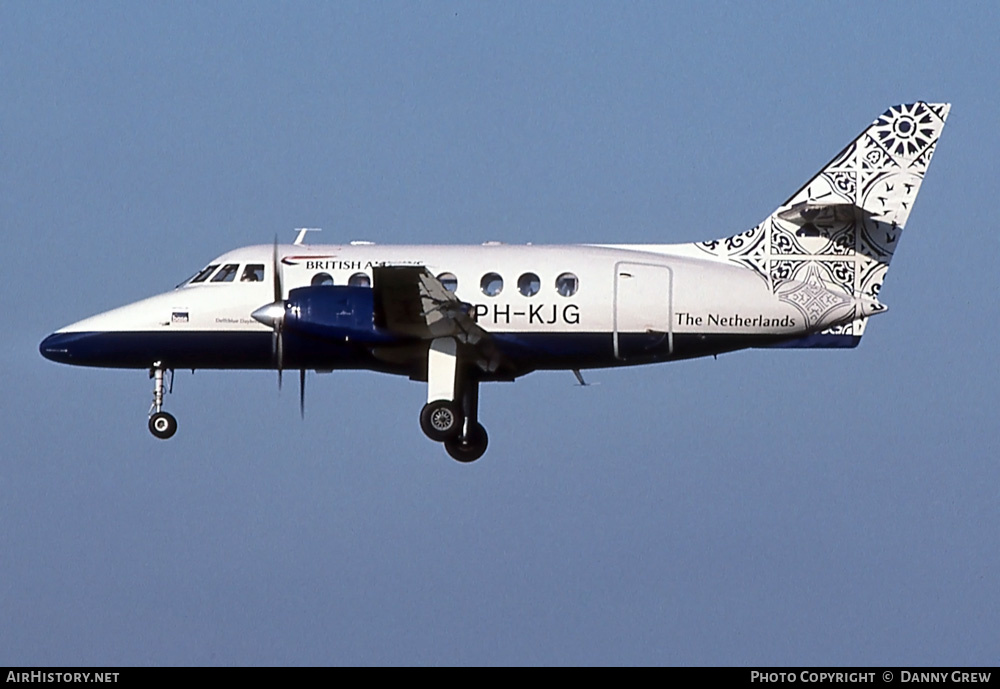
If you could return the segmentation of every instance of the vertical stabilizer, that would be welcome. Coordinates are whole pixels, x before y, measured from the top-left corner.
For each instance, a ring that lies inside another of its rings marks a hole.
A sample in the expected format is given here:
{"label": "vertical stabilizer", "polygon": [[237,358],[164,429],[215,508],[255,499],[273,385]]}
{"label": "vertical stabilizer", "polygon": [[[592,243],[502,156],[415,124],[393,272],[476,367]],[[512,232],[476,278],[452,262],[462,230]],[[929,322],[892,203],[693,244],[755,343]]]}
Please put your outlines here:
{"label": "vertical stabilizer", "polygon": [[806,324],[819,330],[824,323],[839,323],[823,331],[822,335],[833,339],[811,338],[813,346],[844,346],[846,342],[856,344],[869,317],[886,309],[878,302],[878,294],[945,123],[951,105],[919,102],[889,108],[827,165],[757,227],[734,237],[696,244],[705,253],[752,268],[781,300],[794,305],[802,314]]}

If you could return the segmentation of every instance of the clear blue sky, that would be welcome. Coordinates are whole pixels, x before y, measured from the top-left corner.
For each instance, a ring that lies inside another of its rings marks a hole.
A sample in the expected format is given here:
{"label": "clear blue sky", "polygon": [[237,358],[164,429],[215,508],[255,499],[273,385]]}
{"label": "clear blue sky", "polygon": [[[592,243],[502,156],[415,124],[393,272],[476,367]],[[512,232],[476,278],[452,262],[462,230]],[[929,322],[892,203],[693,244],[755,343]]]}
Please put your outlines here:
{"label": "clear blue sky", "polygon": [[[604,663],[693,664],[995,664],[1000,654],[1000,456],[996,199],[1000,142],[1000,11],[995,3],[124,3],[4,2],[0,7],[0,207],[4,329],[0,349],[0,665]],[[491,434],[490,452],[476,465],[460,466],[424,437],[416,424],[425,389],[404,379],[361,373],[310,374],[307,419],[299,421],[294,384],[279,396],[273,372],[180,372],[168,406],[181,424],[172,442],[156,442],[145,429],[151,386],[144,373],[77,369],[42,360],[36,346],[50,331],[86,316],[168,289],[229,248],[291,237],[294,226],[324,227],[323,239],[394,242],[682,242],[731,235],[758,223],[889,105],[919,99],[952,102],[952,113],[881,297],[888,306],[853,352],[751,351],[700,361],[589,374],[598,387],[576,388],[571,374],[546,373],[483,388],[482,414]]]}

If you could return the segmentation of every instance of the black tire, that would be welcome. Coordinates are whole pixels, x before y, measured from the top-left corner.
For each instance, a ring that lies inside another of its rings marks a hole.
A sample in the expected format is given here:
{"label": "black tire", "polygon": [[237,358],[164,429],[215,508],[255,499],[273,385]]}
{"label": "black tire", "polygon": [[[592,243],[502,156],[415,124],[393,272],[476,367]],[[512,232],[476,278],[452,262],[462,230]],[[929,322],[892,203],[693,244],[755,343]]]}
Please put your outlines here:
{"label": "black tire", "polygon": [[477,422],[471,428],[469,433],[463,437],[454,438],[445,442],[445,449],[452,458],[463,463],[468,463],[478,460],[485,452],[488,445],[488,436],[484,427]]}
{"label": "black tire", "polygon": [[420,422],[421,428],[427,437],[438,442],[443,442],[456,437],[461,433],[464,420],[460,407],[454,401],[444,400],[436,400],[425,405],[420,414]]}
{"label": "black tire", "polygon": [[177,422],[174,416],[166,412],[161,411],[154,414],[150,417],[148,425],[150,431],[155,437],[165,440],[170,438],[176,433],[177,427]]}

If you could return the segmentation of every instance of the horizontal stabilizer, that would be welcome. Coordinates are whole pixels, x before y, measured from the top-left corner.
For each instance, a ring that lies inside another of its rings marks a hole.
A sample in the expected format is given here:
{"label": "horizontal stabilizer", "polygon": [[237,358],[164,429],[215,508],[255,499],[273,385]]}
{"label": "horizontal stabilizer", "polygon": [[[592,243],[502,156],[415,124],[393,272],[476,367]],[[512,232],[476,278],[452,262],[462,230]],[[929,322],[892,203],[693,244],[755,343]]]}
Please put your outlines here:
{"label": "horizontal stabilizer", "polygon": [[848,222],[873,217],[869,211],[850,203],[818,203],[802,202],[785,209],[776,211],[777,218],[798,225],[803,225],[827,222],[831,223],[840,222]]}

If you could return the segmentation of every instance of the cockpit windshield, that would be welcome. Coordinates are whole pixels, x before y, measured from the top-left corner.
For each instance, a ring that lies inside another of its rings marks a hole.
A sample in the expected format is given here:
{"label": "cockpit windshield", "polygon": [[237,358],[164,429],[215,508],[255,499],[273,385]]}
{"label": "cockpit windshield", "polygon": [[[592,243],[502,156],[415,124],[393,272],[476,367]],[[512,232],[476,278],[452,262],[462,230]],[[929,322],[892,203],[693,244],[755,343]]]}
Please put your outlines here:
{"label": "cockpit windshield", "polygon": [[264,278],[264,264],[247,264],[241,276],[241,282],[261,282]]}
{"label": "cockpit windshield", "polygon": [[211,282],[231,282],[234,280],[240,264],[226,264],[212,277]]}
{"label": "cockpit windshield", "polygon": [[213,264],[206,267],[192,277],[184,281],[177,286],[179,288],[191,284],[203,282],[217,269],[219,264]]}
{"label": "cockpit windshield", "polygon": [[265,275],[265,264],[247,264],[243,266],[238,263],[225,264],[220,268],[220,263],[214,263],[209,265],[192,277],[179,284],[178,288],[196,284],[209,282],[214,283],[231,283],[236,281],[236,277],[239,276],[239,282],[263,282]]}

